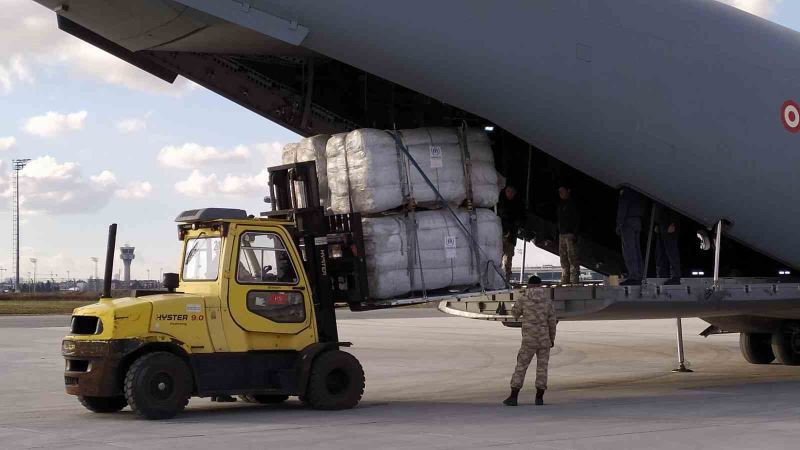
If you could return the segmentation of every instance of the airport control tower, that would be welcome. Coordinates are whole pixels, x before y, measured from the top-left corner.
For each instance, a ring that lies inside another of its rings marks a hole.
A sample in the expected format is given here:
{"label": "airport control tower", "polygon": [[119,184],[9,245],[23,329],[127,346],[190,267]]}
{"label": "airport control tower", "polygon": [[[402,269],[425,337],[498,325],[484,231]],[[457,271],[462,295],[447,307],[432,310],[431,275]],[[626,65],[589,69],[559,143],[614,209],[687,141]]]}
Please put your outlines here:
{"label": "airport control tower", "polygon": [[134,251],[136,249],[128,244],[126,244],[120,247],[120,259],[122,259],[124,266],[124,276],[123,280],[126,285],[129,285],[131,279],[130,276],[130,269],[132,261],[135,258]]}

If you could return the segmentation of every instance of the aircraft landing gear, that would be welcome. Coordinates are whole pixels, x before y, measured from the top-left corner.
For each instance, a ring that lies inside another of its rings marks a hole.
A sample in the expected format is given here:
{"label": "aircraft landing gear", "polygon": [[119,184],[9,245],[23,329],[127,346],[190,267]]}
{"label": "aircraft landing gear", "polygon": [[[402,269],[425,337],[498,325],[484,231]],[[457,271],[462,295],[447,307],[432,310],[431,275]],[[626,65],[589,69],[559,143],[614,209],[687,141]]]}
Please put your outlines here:
{"label": "aircraft landing gear", "polygon": [[772,334],[771,346],[777,360],[784,365],[800,365],[800,322],[794,321],[788,321],[783,323],[779,330]]}

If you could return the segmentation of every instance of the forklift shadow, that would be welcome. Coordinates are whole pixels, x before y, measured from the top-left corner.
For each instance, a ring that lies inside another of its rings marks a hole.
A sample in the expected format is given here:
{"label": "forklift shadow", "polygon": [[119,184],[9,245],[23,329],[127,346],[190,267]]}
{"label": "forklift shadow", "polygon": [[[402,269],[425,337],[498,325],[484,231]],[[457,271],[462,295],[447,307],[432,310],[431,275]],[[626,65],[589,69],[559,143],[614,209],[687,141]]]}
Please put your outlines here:
{"label": "forklift shadow", "polygon": [[173,420],[184,421],[204,420],[209,418],[240,421],[245,416],[272,414],[277,414],[332,415],[345,414],[345,413],[371,409],[390,405],[386,402],[374,403],[363,403],[351,410],[333,411],[316,410],[304,405],[299,400],[291,400],[278,404],[258,404],[239,401],[230,403],[217,403],[204,399],[192,399],[188,407]]}
{"label": "forklift shadow", "polygon": [[[714,417],[735,419],[746,409],[756,405],[765,398],[781,398],[792,405],[798,398],[798,382],[785,382],[745,383],[699,387],[695,386],[674,389],[667,393],[638,393],[599,389],[590,393],[582,390],[554,389],[545,396],[545,406],[534,406],[532,392],[523,392],[518,408],[501,405],[505,392],[495,394],[482,393],[475,398],[465,401],[446,399],[364,401],[355,409],[336,411],[314,410],[293,399],[282,404],[264,405],[240,402],[232,403],[213,403],[206,399],[194,399],[188,408],[176,417],[165,422],[180,424],[252,425],[253,431],[265,432],[273,430],[318,427],[320,418],[324,418],[326,426],[353,426],[391,424],[415,429],[435,423],[445,427],[457,427],[464,423],[482,423],[489,417],[502,421],[516,421],[526,418],[565,420],[570,419],[596,420],[612,416],[640,415],[673,419],[694,411],[701,416],[710,413],[709,405],[717,405],[713,410]],[[127,409],[112,416],[125,420],[137,420],[138,416]]]}

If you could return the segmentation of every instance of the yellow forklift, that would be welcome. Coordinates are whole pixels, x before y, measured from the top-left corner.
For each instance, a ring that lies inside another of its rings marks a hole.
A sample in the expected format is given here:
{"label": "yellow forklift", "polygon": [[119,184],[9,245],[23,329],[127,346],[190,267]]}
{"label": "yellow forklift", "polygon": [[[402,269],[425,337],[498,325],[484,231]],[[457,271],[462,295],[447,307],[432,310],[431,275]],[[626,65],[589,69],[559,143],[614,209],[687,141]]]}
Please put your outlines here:
{"label": "yellow forklift", "polygon": [[116,223],[109,228],[103,297],[95,304],[74,310],[69,333],[62,342],[62,353],[66,361],[65,380],[67,394],[76,395],[85,407],[97,413],[117,412],[126,406],[147,419],[166,419],[180,413],[192,396],[205,397],[237,395],[250,402],[279,403],[294,395],[315,409],[345,409],[357,406],[365,387],[364,372],[357,358],[340,349],[351,345],[338,339],[334,302],[348,303],[352,309],[363,309],[368,293],[360,214],[325,215],[320,203],[314,162],[308,162],[270,168],[270,199],[274,207],[257,219],[242,210],[215,208],[186,211],[178,215],[178,235],[183,244],[181,272],[164,274],[164,291],[134,290],[129,298],[111,299],[110,286],[116,235]]}

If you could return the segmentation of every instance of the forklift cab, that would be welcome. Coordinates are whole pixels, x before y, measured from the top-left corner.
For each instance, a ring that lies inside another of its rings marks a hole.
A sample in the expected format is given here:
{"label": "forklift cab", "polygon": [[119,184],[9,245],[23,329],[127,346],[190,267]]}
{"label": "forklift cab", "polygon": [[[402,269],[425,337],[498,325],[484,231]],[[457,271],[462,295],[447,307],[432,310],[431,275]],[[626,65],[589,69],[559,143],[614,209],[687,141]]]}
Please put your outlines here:
{"label": "forklift cab", "polygon": [[[222,220],[206,218],[220,215],[219,210],[200,211],[193,218],[179,217],[182,223],[179,227],[184,246],[179,286],[183,292],[203,295],[221,314],[209,314],[209,326],[215,325],[220,333],[212,333],[215,350],[223,351],[299,350],[317,340],[316,317],[304,265],[288,229],[290,224],[281,221],[253,219],[246,216]],[[229,316],[221,313],[228,310]]]}

